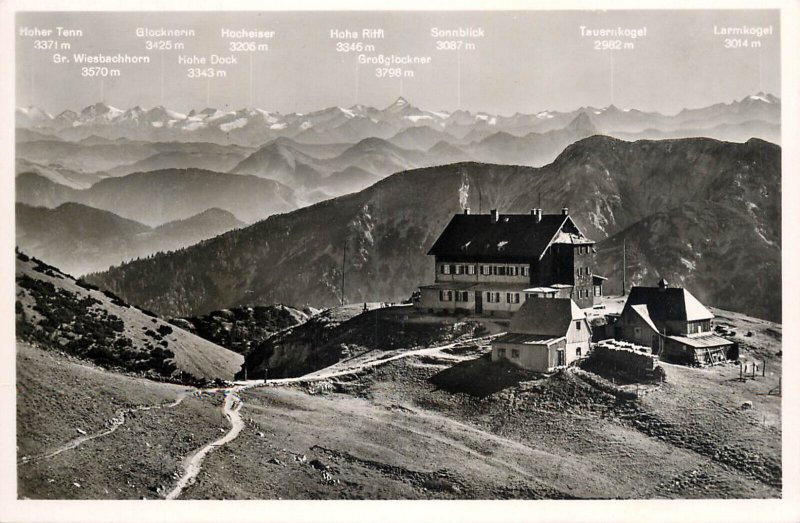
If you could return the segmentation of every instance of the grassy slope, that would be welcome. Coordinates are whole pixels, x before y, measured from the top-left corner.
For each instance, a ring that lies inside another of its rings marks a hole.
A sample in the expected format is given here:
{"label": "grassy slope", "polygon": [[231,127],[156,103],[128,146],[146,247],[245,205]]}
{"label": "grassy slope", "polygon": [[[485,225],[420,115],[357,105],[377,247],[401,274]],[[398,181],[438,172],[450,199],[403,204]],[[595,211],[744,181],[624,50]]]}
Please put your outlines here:
{"label": "grassy slope", "polygon": [[[779,325],[720,312],[721,319],[739,332],[755,331],[748,339],[758,349],[744,348],[745,359],[772,353],[767,377],[740,383],[736,365],[699,369],[667,365],[667,383],[634,403],[621,403],[568,373],[547,378],[490,363],[477,347],[396,361],[352,377],[304,386],[257,389],[242,393],[245,428],[237,440],[209,454],[196,483],[186,490],[183,498],[296,499],[392,499],[624,497],[641,498],[764,498],[780,496],[780,397],[769,394],[780,377]],[[176,408],[139,413],[115,433],[49,459],[21,467],[20,495],[35,497],[157,497],[177,479],[171,476],[183,456],[223,433],[228,424],[221,417],[218,397],[187,400]],[[89,432],[100,429],[111,396],[123,404],[174,399],[176,388],[101,371],[22,345],[18,357],[20,391],[31,400],[19,402],[20,427],[31,436],[20,438],[20,444],[47,450],[72,438],[77,422],[93,420],[81,428]],[[94,396],[99,414],[89,416]],[[741,410],[743,401],[753,401],[753,409]]]}
{"label": "grassy slope", "polygon": [[[230,379],[239,369],[244,360],[242,356],[205,340],[176,327],[172,327],[172,332],[164,337],[167,341],[169,350],[174,351],[176,368],[198,377]],[[164,321],[148,316],[138,309],[113,303],[112,298],[97,290],[91,290],[77,285],[73,277],[52,271],[48,274],[34,270],[36,262],[17,259],[17,276],[26,275],[34,279],[51,283],[58,289],[63,289],[74,295],[76,299],[90,296],[101,303],[97,307],[121,319],[124,323],[124,335],[133,341],[134,346],[141,347],[148,342],[154,343],[154,340],[145,334],[148,330],[155,331],[162,325],[169,325]],[[31,308],[34,302],[29,291],[20,291],[19,285],[16,298],[22,303],[29,319],[37,315]]]}
{"label": "grassy slope", "polygon": [[[127,416],[125,424],[113,433],[93,440],[53,457],[18,465],[18,496],[26,498],[64,499],[134,499],[159,497],[158,487],[171,486],[182,459],[197,447],[214,438],[228,426],[219,407],[221,397],[194,398],[189,397],[176,407],[144,411]],[[158,405],[172,402],[186,388],[121,375],[92,366],[85,362],[18,343],[17,352],[17,426],[19,457],[46,454],[80,436],[78,428],[90,434],[100,432],[118,411],[142,405]]]}
{"label": "grassy slope", "polygon": [[[780,469],[781,457],[780,396],[769,394],[777,385],[781,370],[780,357],[773,356],[767,377],[740,383],[737,365],[698,369],[666,365],[667,383],[632,404],[619,403],[571,375],[544,379],[518,371],[496,367],[475,353],[465,355],[460,363],[425,356],[397,361],[348,381],[291,389],[260,389],[245,393],[242,417],[249,422],[237,440],[207,459],[203,469],[209,473],[186,491],[186,498],[447,498],[559,498],[563,497],[688,498],[765,498],[781,496]],[[759,350],[744,349],[743,358],[776,353],[780,344],[764,332],[779,331],[781,326],[728,313],[723,319],[739,331],[756,330],[750,340]],[[744,401],[753,401],[753,409],[741,410]]]}

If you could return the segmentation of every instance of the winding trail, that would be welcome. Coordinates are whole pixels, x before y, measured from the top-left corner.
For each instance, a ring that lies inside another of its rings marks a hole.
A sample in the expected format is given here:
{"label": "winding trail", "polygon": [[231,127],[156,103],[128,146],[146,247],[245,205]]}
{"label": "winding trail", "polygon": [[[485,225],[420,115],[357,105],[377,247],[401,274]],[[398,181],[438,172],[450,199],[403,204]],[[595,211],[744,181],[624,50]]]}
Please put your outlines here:
{"label": "winding trail", "polygon": [[[441,354],[443,350],[472,343],[489,341],[498,335],[491,335],[464,340],[441,346],[410,350],[398,350],[395,354],[388,356],[385,352],[376,357],[345,366],[337,364],[299,377],[267,380],[258,380],[236,381],[234,387],[203,389],[198,392],[210,393],[223,391],[225,398],[222,411],[231,423],[231,429],[221,438],[200,448],[191,455],[185,463],[185,472],[174,489],[167,494],[166,500],[176,500],[199,474],[204,459],[211,451],[232,441],[238,436],[244,426],[239,412],[242,407],[243,402],[238,393],[246,389],[325,380],[354,374],[368,368],[374,367],[404,358],[425,355]],[[456,356],[447,355],[448,358],[461,359]]]}
{"label": "winding trail", "polygon": [[134,412],[157,410],[163,408],[172,408],[179,405],[185,398],[185,392],[180,392],[175,401],[167,404],[151,405],[145,405],[123,410],[118,410],[115,417],[108,421],[110,427],[102,431],[92,434],[85,435],[74,439],[48,453],[32,456],[23,456],[16,464],[23,465],[32,463],[51,458],[66,451],[74,449],[83,444],[89,441],[112,434],[126,422],[126,416]]}
{"label": "winding trail", "polygon": [[231,429],[221,438],[202,447],[190,456],[185,466],[185,472],[173,490],[167,494],[166,499],[171,500],[177,499],[188,485],[192,482],[200,472],[202,463],[208,453],[218,447],[220,447],[232,441],[238,436],[244,425],[239,412],[242,406],[242,400],[237,396],[242,387],[236,387],[225,390],[225,398],[223,409],[225,415],[231,423]]}
{"label": "winding trail", "polygon": [[448,354],[440,354],[443,350],[465,345],[490,341],[500,335],[490,335],[481,337],[467,339],[440,346],[409,350],[398,349],[395,354],[388,356],[386,352],[380,353],[378,357],[363,360],[344,367],[341,362],[299,377],[287,378],[280,378],[268,380],[258,380],[236,381],[235,384],[244,388],[270,386],[317,381],[346,376],[357,373],[369,368],[378,366],[401,359],[416,356],[437,355],[456,360],[462,359]]}

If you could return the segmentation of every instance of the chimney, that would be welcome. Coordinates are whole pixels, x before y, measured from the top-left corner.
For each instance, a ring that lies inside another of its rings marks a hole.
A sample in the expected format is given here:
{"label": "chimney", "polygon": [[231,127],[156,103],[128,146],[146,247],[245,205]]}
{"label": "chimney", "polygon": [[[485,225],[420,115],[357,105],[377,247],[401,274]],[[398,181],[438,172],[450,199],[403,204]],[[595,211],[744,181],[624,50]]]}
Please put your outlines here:
{"label": "chimney", "polygon": [[668,283],[666,279],[662,278],[658,283],[658,287],[661,292],[665,291],[668,287],[669,284]]}
{"label": "chimney", "polygon": [[470,209],[471,208],[467,207],[463,209],[463,214],[465,215],[469,215],[470,213]]}
{"label": "chimney", "polygon": [[530,210],[531,216],[535,217],[535,223],[537,223],[541,222],[542,216],[542,209],[540,208],[534,208]]}
{"label": "chimney", "polygon": [[499,217],[498,210],[493,208],[490,212],[491,219],[491,223],[494,224],[498,222]]}
{"label": "chimney", "polygon": [[569,215],[569,208],[567,207],[563,207],[561,212],[562,216],[566,216]]}

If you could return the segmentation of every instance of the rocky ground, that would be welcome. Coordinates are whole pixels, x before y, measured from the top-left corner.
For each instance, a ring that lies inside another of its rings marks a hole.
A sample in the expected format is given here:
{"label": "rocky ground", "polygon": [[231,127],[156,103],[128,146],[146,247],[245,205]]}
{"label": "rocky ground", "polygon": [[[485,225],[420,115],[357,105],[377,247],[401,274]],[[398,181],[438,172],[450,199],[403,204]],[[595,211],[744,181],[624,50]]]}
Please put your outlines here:
{"label": "rocky ground", "polygon": [[[237,438],[207,454],[197,477],[180,495],[181,499],[372,499],[775,498],[781,496],[780,325],[730,315],[723,319],[752,344],[743,348],[743,359],[771,355],[765,376],[740,381],[736,363],[697,369],[665,364],[666,381],[633,400],[580,371],[567,370],[546,377],[488,360],[488,337],[436,347],[363,352],[303,378],[252,382],[237,389],[244,426]],[[231,429],[222,412],[219,390],[196,397],[178,387],[124,377],[21,344],[18,357],[20,401],[18,405],[20,458],[33,456],[19,466],[19,496],[35,498],[161,498],[176,485],[189,456]],[[130,413],[119,429],[48,458],[43,456],[79,437],[77,427],[91,435],[103,431],[117,410],[146,405],[159,407]]]}

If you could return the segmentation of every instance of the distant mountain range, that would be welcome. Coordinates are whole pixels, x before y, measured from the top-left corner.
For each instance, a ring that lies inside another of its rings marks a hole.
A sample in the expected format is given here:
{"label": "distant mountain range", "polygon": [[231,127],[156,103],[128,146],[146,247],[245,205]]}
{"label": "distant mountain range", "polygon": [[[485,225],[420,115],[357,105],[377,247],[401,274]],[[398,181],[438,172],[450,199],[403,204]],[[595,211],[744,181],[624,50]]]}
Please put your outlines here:
{"label": "distant mountain range", "polygon": [[[121,138],[154,142],[196,141],[257,146],[280,137],[288,137],[305,144],[355,143],[366,138],[387,139],[407,148],[426,144],[430,146],[443,139],[456,145],[478,141],[493,133],[504,132],[518,137],[561,129],[581,115],[586,115],[600,133],[610,135],[621,133],[629,136],[657,131],[676,137],[697,136],[689,133],[701,132],[703,136],[718,137],[712,133],[720,126],[741,126],[745,129],[758,121],[757,132],[771,135],[751,134],[745,138],[779,139],[780,99],[770,94],[758,93],[733,102],[696,109],[685,109],[673,116],[633,109],[582,107],[572,111],[542,111],[535,114],[493,115],[480,112],[422,110],[401,97],[382,110],[358,104],[349,108],[333,107],[307,113],[284,114],[257,109],[226,111],[210,108],[185,114],[159,106],[146,110],[138,106],[125,110],[99,103],[87,107],[77,113],[68,109],[54,116],[36,107],[17,108],[16,126],[24,130],[25,139],[30,139],[32,132],[42,135],[52,135],[75,142],[95,135],[112,141]],[[413,128],[425,128],[442,133],[438,141],[432,132],[423,137],[407,136],[402,133]]]}
{"label": "distant mountain range", "polygon": [[19,175],[16,179],[16,201],[34,206],[53,208],[67,202],[73,202],[112,212],[121,217],[155,227],[171,221],[186,219],[210,209],[221,209],[234,215],[237,219],[250,223],[274,214],[296,209],[298,204],[291,189],[275,181],[251,176],[240,176],[195,169],[166,169],[155,171],[130,174],[122,177],[104,179],[85,189],[76,189],[56,183],[41,175],[30,172]]}
{"label": "distant mountain range", "polygon": [[[407,171],[389,177],[364,190],[281,215],[176,252],[136,261],[91,277],[93,282],[111,289],[135,303],[172,316],[196,315],[218,309],[276,302],[317,306],[337,304],[341,290],[343,250],[346,244],[345,295],[349,302],[400,300],[407,297],[421,283],[432,280],[432,264],[425,254],[451,216],[461,210],[459,193],[468,187],[467,205],[475,211],[526,212],[541,199],[546,211],[556,212],[565,205],[588,236],[598,241],[598,271],[610,277],[608,287],[619,289],[619,242],[630,239],[631,250],[637,250],[644,266],[629,273],[634,281],[653,283],[660,277],[683,284],[709,304],[780,321],[781,174],[779,146],[755,139],[739,144],[706,139],[690,139],[630,142],[596,135],[568,146],[553,163],[540,168],[467,162]],[[751,282],[746,291],[734,292],[747,282]]]}
{"label": "distant mountain range", "polygon": [[35,207],[18,203],[16,207],[16,245],[25,252],[76,275],[99,271],[128,260],[146,256],[157,252],[175,250],[245,225],[229,212],[219,209],[212,208],[186,219],[169,222],[154,228],[135,221],[123,218],[115,214],[76,203],[64,203],[54,209]]}
{"label": "distant mountain range", "polygon": [[[533,178],[511,177],[502,188],[478,181],[472,184],[471,199],[479,189],[484,199],[473,207],[523,210],[539,200],[566,203],[580,210],[588,233],[605,242],[598,256],[609,270],[616,266],[614,237],[630,226],[631,248],[640,248],[648,273],[628,272],[635,278],[659,271],[681,277],[712,271],[704,266],[716,257],[696,244],[676,260],[644,241],[648,231],[685,216],[697,216],[707,231],[712,221],[696,208],[700,186],[720,179],[733,186],[708,192],[707,198],[746,215],[729,223],[753,224],[755,244],[766,238],[765,251],[779,252],[779,241],[770,236],[779,207],[770,203],[770,216],[755,197],[748,200],[754,207],[742,208],[733,169],[746,179],[781,152],[754,137],[779,144],[781,99],[764,93],[668,116],[631,109],[582,107],[573,111],[500,116],[466,111],[427,111],[401,98],[382,110],[361,105],[285,115],[259,110],[224,112],[212,109],[184,114],[163,108],[119,110],[101,103],[54,116],[36,108],[17,109],[16,195],[18,242],[36,255],[76,273],[105,270],[112,265],[163,250],[178,249],[260,220],[345,195],[354,197],[312,207],[315,212],[370,194],[381,195],[387,177],[405,179],[416,171],[435,178],[456,169],[479,181],[484,176],[476,171],[502,172],[501,165],[536,167],[541,169],[506,168]],[[173,316],[279,299],[300,306],[329,304],[338,294],[336,243],[320,247],[331,267],[310,265],[309,274],[324,273],[307,286],[299,274],[273,280],[283,269],[253,278],[259,289],[206,290],[206,303],[192,302],[173,310],[171,305],[163,310]],[[402,197],[390,211],[398,216],[451,208],[436,198],[439,180],[418,179],[401,185]],[[298,253],[342,218],[330,216],[303,235],[274,230],[264,238],[264,245],[275,246],[274,234],[286,236],[281,255]],[[398,274],[391,285],[364,281],[363,298],[400,298],[418,283],[420,273]],[[408,221],[409,231],[391,228],[386,233],[421,243],[411,248],[425,250],[438,224]],[[369,207],[352,211],[353,228],[368,228],[381,223],[380,197]],[[772,152],[748,164],[719,159],[720,151],[762,150]],[[718,280],[707,293],[721,306],[737,302],[731,290],[725,295]],[[757,295],[747,313],[775,318],[776,306],[759,302]],[[779,166],[768,181],[769,195],[780,189]],[[164,307],[151,295],[140,296],[152,308]],[[413,268],[423,262],[397,250]],[[699,135],[741,144],[688,139]],[[623,177],[635,171],[640,186]],[[350,248],[371,251],[358,240]],[[283,258],[268,262],[283,266]],[[687,249],[674,244],[672,252]],[[626,141],[600,137],[613,135]]]}
{"label": "distant mountain range", "polygon": [[[335,107],[309,113],[282,115],[261,110],[219,111],[211,109],[183,114],[162,108],[120,110],[98,102],[77,113],[65,111],[55,117],[37,108],[17,109],[16,174],[35,172],[56,183],[76,189],[86,189],[104,179],[168,169],[201,169],[214,172],[251,175],[276,181],[292,189],[298,207],[363,189],[384,177],[404,170],[468,161],[541,167],[553,161],[569,144],[599,133],[627,140],[678,138],[702,136],[743,143],[753,137],[780,144],[780,99],[761,93],[727,104],[716,104],[705,108],[685,110],[671,116],[631,109],[583,107],[569,112],[546,111],[531,115],[517,114],[508,117],[463,111],[423,111],[401,98],[383,110],[360,105],[348,109]],[[27,201],[33,205],[52,206],[48,201]],[[240,219],[251,221],[233,211]]]}

